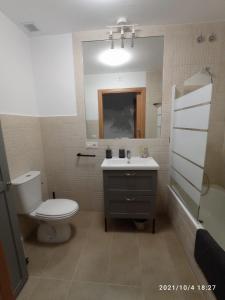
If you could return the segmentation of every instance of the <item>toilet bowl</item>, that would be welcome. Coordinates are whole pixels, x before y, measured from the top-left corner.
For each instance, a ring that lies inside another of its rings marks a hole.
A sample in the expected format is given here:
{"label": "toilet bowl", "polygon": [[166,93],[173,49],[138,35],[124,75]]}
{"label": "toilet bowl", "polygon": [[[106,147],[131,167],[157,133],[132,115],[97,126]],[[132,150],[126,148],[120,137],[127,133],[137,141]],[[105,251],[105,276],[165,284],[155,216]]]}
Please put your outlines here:
{"label": "toilet bowl", "polygon": [[53,243],[58,243],[67,241],[71,236],[71,227],[69,223],[73,216],[73,215],[77,213],[79,209],[77,202],[67,199],[49,199],[44,201],[40,206],[29,214],[30,217],[40,221],[37,233],[37,237],[40,242]]}
{"label": "toilet bowl", "polygon": [[41,180],[40,171],[31,171],[11,181],[15,187],[17,196],[16,201],[17,210],[18,214],[22,214],[34,219],[39,222],[37,233],[37,237],[38,241],[48,243],[61,243],[67,241],[71,236],[71,228],[70,223],[71,219],[79,210],[79,206],[77,202],[73,200],[67,199],[49,199],[45,201],[42,200],[41,185]]}

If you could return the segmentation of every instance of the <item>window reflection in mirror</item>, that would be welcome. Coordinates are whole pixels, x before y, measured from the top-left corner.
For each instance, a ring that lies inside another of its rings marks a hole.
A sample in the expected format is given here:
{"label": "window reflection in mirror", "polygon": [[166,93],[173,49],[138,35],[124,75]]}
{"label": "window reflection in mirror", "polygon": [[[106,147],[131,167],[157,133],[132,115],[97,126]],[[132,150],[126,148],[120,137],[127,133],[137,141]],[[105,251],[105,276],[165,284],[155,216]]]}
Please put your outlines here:
{"label": "window reflection in mirror", "polygon": [[84,80],[87,139],[136,138],[155,138],[160,137],[161,129],[162,80],[163,62],[163,37],[147,37],[145,38],[136,38],[134,48],[131,48],[129,38],[125,42],[125,48],[121,49],[120,40],[116,40],[114,44],[114,49],[110,49],[110,43],[107,41],[99,41],[83,42]]}

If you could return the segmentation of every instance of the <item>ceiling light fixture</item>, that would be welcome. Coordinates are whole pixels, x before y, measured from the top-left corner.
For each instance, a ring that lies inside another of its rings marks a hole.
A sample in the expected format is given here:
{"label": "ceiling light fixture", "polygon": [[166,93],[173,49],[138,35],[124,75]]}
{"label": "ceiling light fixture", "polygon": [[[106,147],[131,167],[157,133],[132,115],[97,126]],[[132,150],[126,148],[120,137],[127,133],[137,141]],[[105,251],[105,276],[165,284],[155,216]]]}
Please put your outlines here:
{"label": "ceiling light fixture", "polygon": [[113,33],[118,34],[120,34],[121,44],[121,48],[124,48],[125,46],[125,39],[131,36],[131,46],[133,49],[134,45],[134,41],[136,37],[136,31],[135,26],[136,28],[137,24],[126,24],[128,23],[126,18],[124,17],[122,17],[117,20],[117,25],[109,26],[106,27],[110,29],[109,36],[108,40],[111,42],[110,49],[113,49],[114,47]]}
{"label": "ceiling light fixture", "polygon": [[111,42],[110,47],[110,49],[114,49],[114,46],[113,33],[111,29],[109,36],[109,41]]}
{"label": "ceiling light fixture", "polygon": [[121,27],[121,48],[124,48],[124,38],[125,40],[124,33],[124,29],[125,28]]}
{"label": "ceiling light fixture", "polygon": [[132,26],[131,39],[131,48],[135,47],[134,46],[134,39],[136,38],[135,29],[134,25]]}
{"label": "ceiling light fixture", "polygon": [[130,61],[131,57],[131,54],[127,51],[124,49],[120,49],[109,49],[102,52],[99,56],[99,61],[104,64],[109,66],[114,67],[119,66],[125,64]]}

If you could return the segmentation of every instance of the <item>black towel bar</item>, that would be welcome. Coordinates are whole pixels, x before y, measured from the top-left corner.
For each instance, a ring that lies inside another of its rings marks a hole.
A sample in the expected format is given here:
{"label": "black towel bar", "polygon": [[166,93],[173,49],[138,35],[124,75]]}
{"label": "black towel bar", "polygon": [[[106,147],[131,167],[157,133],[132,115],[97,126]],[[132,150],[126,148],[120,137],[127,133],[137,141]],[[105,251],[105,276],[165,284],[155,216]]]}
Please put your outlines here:
{"label": "black towel bar", "polygon": [[87,154],[77,153],[77,157],[96,157],[96,155],[91,154]]}

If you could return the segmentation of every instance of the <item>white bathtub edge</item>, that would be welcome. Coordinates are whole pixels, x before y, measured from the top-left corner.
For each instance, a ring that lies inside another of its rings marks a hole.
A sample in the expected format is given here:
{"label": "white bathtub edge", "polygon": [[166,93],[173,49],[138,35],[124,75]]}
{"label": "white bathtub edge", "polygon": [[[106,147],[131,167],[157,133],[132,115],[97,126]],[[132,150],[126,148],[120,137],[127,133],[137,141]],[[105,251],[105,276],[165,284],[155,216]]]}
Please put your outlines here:
{"label": "white bathtub edge", "polygon": [[179,198],[178,196],[171,187],[172,186],[168,185],[167,186],[169,190],[182,208],[184,210],[188,217],[191,221],[197,230],[198,229],[204,229],[204,228],[201,223],[196,220],[185,206]]}

